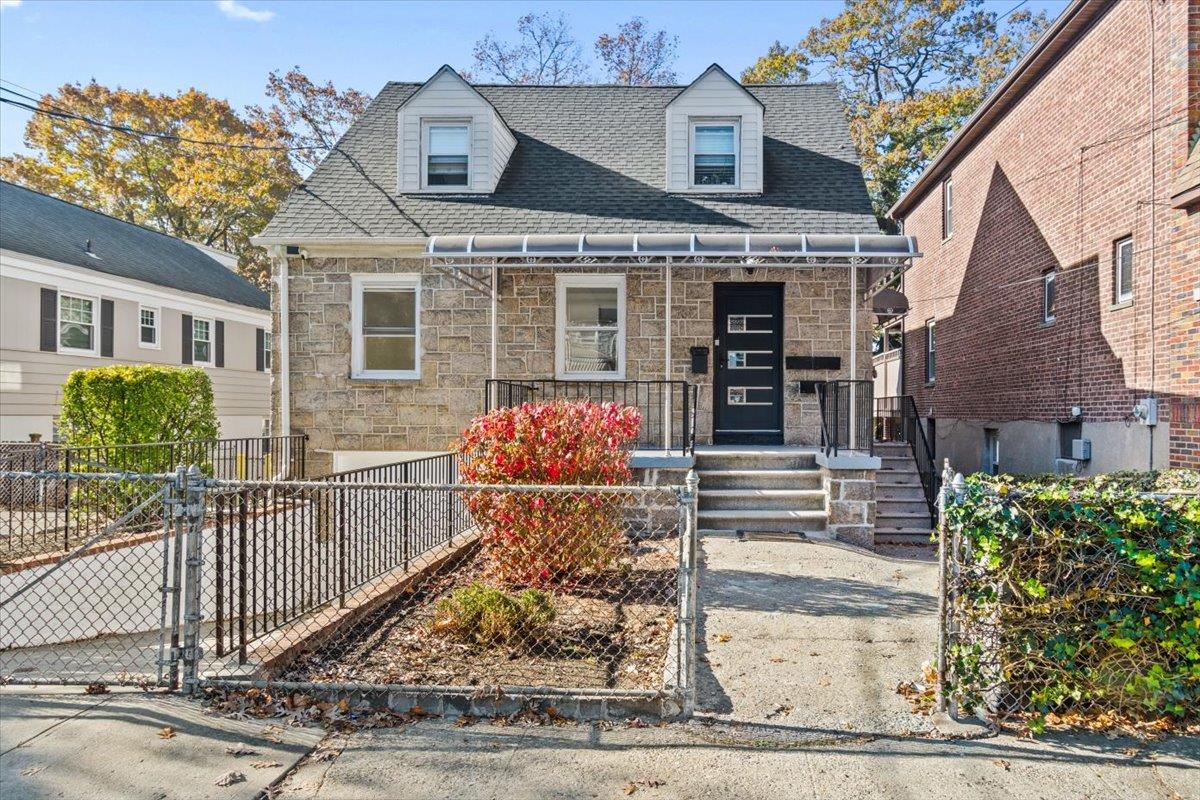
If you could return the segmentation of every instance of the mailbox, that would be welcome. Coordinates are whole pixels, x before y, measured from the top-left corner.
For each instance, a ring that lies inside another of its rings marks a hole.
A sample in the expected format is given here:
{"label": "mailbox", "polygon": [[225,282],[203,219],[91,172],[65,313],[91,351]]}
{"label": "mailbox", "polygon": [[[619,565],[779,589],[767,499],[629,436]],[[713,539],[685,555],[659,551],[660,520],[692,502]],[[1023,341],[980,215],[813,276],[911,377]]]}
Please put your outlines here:
{"label": "mailbox", "polygon": [[705,346],[695,346],[690,348],[691,364],[691,372],[695,374],[706,374],[708,371],[708,360],[710,349]]}

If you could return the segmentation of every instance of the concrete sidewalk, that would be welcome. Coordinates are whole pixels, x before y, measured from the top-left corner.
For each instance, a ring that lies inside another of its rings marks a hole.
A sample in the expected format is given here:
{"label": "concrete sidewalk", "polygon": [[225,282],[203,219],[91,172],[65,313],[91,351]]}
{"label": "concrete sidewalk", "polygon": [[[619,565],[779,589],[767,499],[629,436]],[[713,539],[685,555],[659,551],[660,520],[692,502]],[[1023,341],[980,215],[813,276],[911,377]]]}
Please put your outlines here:
{"label": "concrete sidewalk", "polygon": [[[33,800],[43,798],[117,798],[135,800],[164,800],[176,798],[216,798],[238,800],[254,798],[318,744],[324,732],[318,729],[281,728],[278,743],[263,734],[270,720],[236,720],[204,714],[199,703],[178,696],[117,689],[106,695],[84,695],[82,687],[29,689],[6,686],[0,693],[0,795],[7,800]],[[229,771],[241,772],[246,780],[223,788],[214,783]],[[226,753],[225,749],[243,742],[257,753],[238,757]],[[158,735],[165,726],[175,729],[170,739]],[[251,762],[278,763],[275,767],[253,768]]]}

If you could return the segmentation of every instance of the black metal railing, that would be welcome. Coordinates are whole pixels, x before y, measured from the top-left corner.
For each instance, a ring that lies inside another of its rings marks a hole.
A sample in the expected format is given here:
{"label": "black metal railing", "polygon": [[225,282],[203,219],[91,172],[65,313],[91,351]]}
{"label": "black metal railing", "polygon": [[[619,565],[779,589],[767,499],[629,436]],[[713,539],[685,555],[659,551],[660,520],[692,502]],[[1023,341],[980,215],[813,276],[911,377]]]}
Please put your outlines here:
{"label": "black metal railing", "polygon": [[636,448],[661,450],[689,455],[694,452],[696,423],[697,386],[686,381],[642,380],[585,381],[578,380],[538,379],[534,380],[487,380],[486,385],[486,410],[518,406],[525,403],[563,399],[618,403],[636,408],[641,412],[642,422]]}
{"label": "black metal railing", "polygon": [[386,483],[446,485],[458,483],[460,458],[456,453],[441,453],[430,456],[336,472],[312,479],[344,483]]}
{"label": "black metal railing", "polygon": [[826,455],[836,455],[843,450],[873,454],[872,420],[873,400],[873,383],[865,380],[836,380],[817,383],[817,391],[821,422],[821,446]]}
{"label": "black metal railing", "polygon": [[874,437],[877,441],[907,443],[910,447],[921,482],[924,496],[932,518],[936,518],[936,508],[941,479],[934,458],[933,450],[917,412],[914,399],[910,394],[877,398],[875,402],[874,425]]}

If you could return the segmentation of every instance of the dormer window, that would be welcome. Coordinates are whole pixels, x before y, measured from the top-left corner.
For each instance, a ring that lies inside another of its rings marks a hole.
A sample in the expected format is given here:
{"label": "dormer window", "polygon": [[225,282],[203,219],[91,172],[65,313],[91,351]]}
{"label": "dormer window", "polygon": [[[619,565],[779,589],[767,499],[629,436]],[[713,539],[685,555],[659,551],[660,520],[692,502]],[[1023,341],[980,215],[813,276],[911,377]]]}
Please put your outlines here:
{"label": "dormer window", "polygon": [[466,122],[425,122],[423,138],[425,149],[423,186],[430,188],[455,187],[467,187],[469,182],[470,140],[470,125]]}
{"label": "dormer window", "polygon": [[738,186],[738,156],[739,124],[735,121],[692,121],[691,126],[691,162],[693,187],[720,186]]}

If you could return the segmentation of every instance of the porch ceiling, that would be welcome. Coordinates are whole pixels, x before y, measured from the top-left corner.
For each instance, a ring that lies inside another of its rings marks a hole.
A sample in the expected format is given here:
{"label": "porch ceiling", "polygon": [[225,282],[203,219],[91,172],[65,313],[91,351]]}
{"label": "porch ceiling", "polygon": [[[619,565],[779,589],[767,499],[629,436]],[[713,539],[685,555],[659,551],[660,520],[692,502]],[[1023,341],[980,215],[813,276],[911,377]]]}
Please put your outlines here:
{"label": "porch ceiling", "polygon": [[895,235],[739,234],[621,234],[585,233],[576,235],[463,235],[430,237],[424,256],[433,264],[445,266],[486,265],[518,265],[567,266],[675,264],[742,265],[746,264],[880,266],[898,265],[921,255],[915,237]]}

